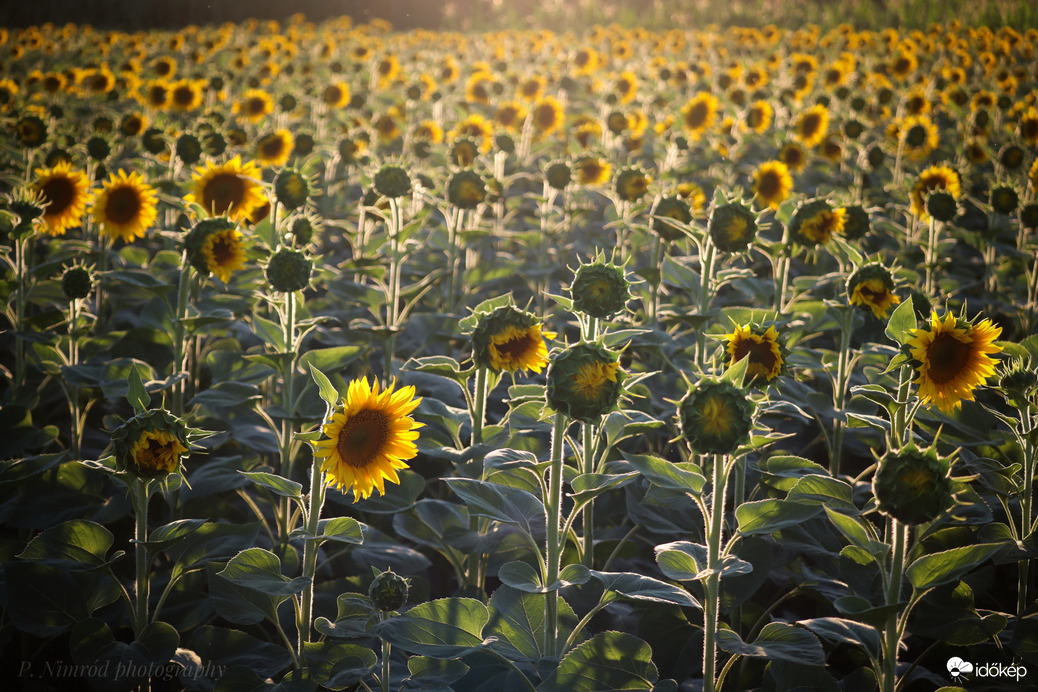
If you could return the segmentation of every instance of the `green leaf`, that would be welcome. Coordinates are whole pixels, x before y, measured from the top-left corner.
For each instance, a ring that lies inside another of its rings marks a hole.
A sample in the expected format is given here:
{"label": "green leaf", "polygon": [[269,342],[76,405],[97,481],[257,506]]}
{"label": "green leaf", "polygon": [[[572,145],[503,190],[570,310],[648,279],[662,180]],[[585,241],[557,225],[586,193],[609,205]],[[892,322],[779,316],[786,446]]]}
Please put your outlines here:
{"label": "green leaf", "polygon": [[913,304],[912,298],[908,296],[893,312],[890,317],[884,333],[892,340],[900,344],[904,344],[912,337],[911,330],[917,328],[917,323],[915,311]]}
{"label": "green leaf", "polygon": [[334,517],[336,518],[321,519],[318,523],[318,539],[357,545],[362,544],[364,539],[362,525],[356,520],[350,517]]}
{"label": "green leaf", "polygon": [[161,550],[199,530],[206,522],[201,519],[185,519],[171,522],[150,532],[147,543],[149,550]]}
{"label": "green leaf", "polygon": [[1004,547],[1002,543],[988,543],[961,547],[922,556],[913,562],[906,570],[906,576],[915,589],[923,590],[958,580],[976,566],[988,559]]}
{"label": "green leaf", "polygon": [[463,662],[458,660],[440,660],[427,657],[415,656],[408,659],[407,665],[411,676],[405,680],[401,689],[434,690],[449,690],[451,685],[465,676],[471,668]]}
{"label": "green leaf", "polygon": [[301,496],[302,485],[295,481],[273,474],[265,472],[249,472],[239,471],[239,473],[247,478],[255,485],[264,488],[277,495],[290,498],[301,501],[302,495]]}
{"label": "green leaf", "polygon": [[190,400],[189,405],[202,405],[213,408],[231,408],[241,406],[247,402],[260,399],[262,395],[258,387],[254,385],[232,381],[219,382],[200,392]]}
{"label": "green leaf", "polygon": [[282,574],[280,560],[274,553],[260,548],[250,548],[233,557],[219,574],[225,579],[233,583],[283,600],[302,591],[310,582],[310,578],[302,577],[290,579]]}
{"label": "green leaf", "polygon": [[796,624],[806,627],[817,635],[833,644],[845,643],[862,647],[868,656],[874,661],[879,661],[881,654],[881,644],[880,635],[876,628],[855,621],[832,617],[826,617],[800,621]]}
{"label": "green leaf", "polygon": [[350,345],[311,350],[301,355],[299,359],[300,363],[316,369],[323,373],[346,371],[352,366],[362,352],[364,347],[357,345]]}
{"label": "green leaf", "polygon": [[750,360],[748,357],[743,357],[734,365],[727,368],[721,377],[721,381],[728,382],[738,388],[742,388],[746,373]]}
{"label": "green leaf", "polygon": [[342,690],[355,684],[369,674],[378,662],[378,658],[372,650],[360,645],[341,641],[330,640],[317,643],[309,642],[305,643],[303,653],[311,678],[323,686],[333,690]]}
{"label": "green leaf", "polygon": [[[0,490],[6,490],[10,487],[30,480],[39,476],[62,462],[69,452],[62,452],[30,456],[4,460],[0,460]],[[0,421],[1,424],[8,421]]]}
{"label": "green leaf", "polygon": [[274,676],[291,664],[292,660],[291,655],[284,647],[263,641],[243,632],[206,625],[194,630],[188,648],[198,656],[201,670],[206,671],[206,664],[210,664],[210,674],[219,677],[215,665],[224,666],[223,671],[232,666],[246,666],[264,677]]}
{"label": "green leaf", "polygon": [[131,405],[137,414],[143,413],[147,409],[150,404],[151,397],[147,393],[140,372],[135,364],[130,370],[127,379],[128,390],[126,396],[127,400]]}
{"label": "green leaf", "polygon": [[430,356],[410,360],[405,365],[403,369],[437,375],[464,385],[475,370],[474,366],[463,370],[459,362],[448,356]]}
{"label": "green leaf", "polygon": [[72,571],[93,569],[105,565],[106,556],[114,541],[113,535],[109,530],[97,523],[76,519],[65,522],[45,531],[32,540],[18,557],[24,560],[42,562],[50,566]]}
{"label": "green leaf", "polygon": [[459,657],[484,646],[482,631],[489,619],[489,612],[484,604],[474,599],[464,598],[445,598],[421,604],[400,615],[389,619],[376,626],[372,632],[399,648],[410,653],[436,658],[450,659]]}
{"label": "green leaf", "polygon": [[679,541],[655,546],[656,562],[665,576],[678,581],[692,581],[697,579],[699,574],[707,567],[707,550],[706,546],[685,541]]}
{"label": "green leaf", "polygon": [[576,564],[571,564],[562,569],[558,579],[550,585],[545,586],[541,580],[541,573],[524,561],[513,561],[504,564],[499,569],[498,576],[502,583],[524,592],[531,593],[546,593],[570,586],[586,583],[591,577],[586,567]]}
{"label": "green leaf", "polygon": [[849,516],[829,506],[825,506],[825,511],[834,527],[855,546],[865,551],[873,557],[877,557],[888,551],[889,547],[884,543],[878,541],[871,524],[860,518]]}
{"label": "green leaf", "polygon": [[355,593],[340,594],[337,600],[337,614],[334,623],[323,617],[316,618],[314,625],[318,631],[330,637],[347,638],[354,638],[366,636],[366,630],[377,614],[370,597]]}
{"label": "green leaf", "polygon": [[727,628],[718,630],[718,646],[726,652],[756,658],[764,658],[814,666],[824,666],[825,660],[824,651],[818,639],[807,630],[784,622],[770,622],[764,626],[755,640],[751,643],[743,642],[738,634]]}
{"label": "green leaf", "polygon": [[50,637],[61,633],[77,622],[87,619],[97,609],[119,599],[120,590],[102,571],[86,572],[72,572],[62,567],[53,567],[41,562],[26,562],[14,560],[4,563],[3,574],[6,590],[6,613],[12,623],[22,631],[38,637]]}
{"label": "green leaf", "polygon": [[826,505],[833,504],[850,510],[857,511],[853,501],[853,490],[848,482],[826,475],[807,475],[799,480],[787,495],[787,500],[808,504],[816,502]]}
{"label": "green leaf", "polygon": [[544,534],[544,508],[540,500],[528,491],[492,483],[485,483],[475,479],[451,478],[444,479],[447,484],[466,504],[471,516],[480,516],[515,525],[532,536]]}
{"label": "green leaf", "polygon": [[[503,585],[494,591],[489,603],[490,619],[484,630],[484,636],[498,638],[490,646],[513,661],[522,660],[536,661],[544,656],[543,646],[544,642],[543,632],[545,609],[545,599],[543,595],[524,592]],[[569,637],[578,620],[575,614],[563,598],[558,598],[559,637],[564,640]]]}
{"label": "green leaf", "polygon": [[701,473],[699,467],[689,462],[676,464],[655,456],[630,454],[621,452],[625,459],[629,463],[652,483],[660,487],[690,493],[696,495],[700,494],[706,482],[706,478]]}
{"label": "green leaf", "polygon": [[614,573],[591,570],[590,576],[601,582],[605,590],[619,594],[629,599],[673,604],[690,607],[701,608],[700,604],[684,589],[653,578],[634,573]]}
{"label": "green leaf", "polygon": [[650,690],[658,679],[657,669],[652,662],[652,650],[646,642],[630,634],[610,631],[597,634],[568,653],[560,662],[558,668],[537,688],[539,692],[598,692],[602,690]]}
{"label": "green leaf", "polygon": [[258,623],[265,619],[271,622],[278,621],[277,608],[287,598],[272,596],[234,583],[221,576],[217,571],[219,566],[209,563],[206,568],[209,586],[209,596],[218,615],[230,622],[240,625],[250,625]]}
{"label": "green leaf", "polygon": [[788,526],[799,524],[817,514],[821,508],[817,505],[772,499],[744,503],[737,507],[735,512],[739,531],[741,535],[769,534]]}
{"label": "green leaf", "polygon": [[329,407],[329,411],[335,407],[339,399],[338,392],[324,373],[311,363],[308,364],[312,378],[318,387],[320,396]]}

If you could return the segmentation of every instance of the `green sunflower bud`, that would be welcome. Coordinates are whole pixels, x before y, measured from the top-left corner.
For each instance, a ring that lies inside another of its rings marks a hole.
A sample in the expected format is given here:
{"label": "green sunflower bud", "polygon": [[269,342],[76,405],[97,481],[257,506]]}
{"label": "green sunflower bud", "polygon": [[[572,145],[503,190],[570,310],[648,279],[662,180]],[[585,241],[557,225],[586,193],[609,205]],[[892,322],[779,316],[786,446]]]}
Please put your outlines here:
{"label": "green sunflower bud", "polygon": [[153,127],[146,130],[141,136],[142,145],[150,154],[157,155],[166,150],[166,143],[163,131],[158,128]]}
{"label": "green sunflower bud", "polygon": [[623,374],[619,367],[618,355],[596,343],[581,343],[556,353],[552,358],[547,377],[546,399],[552,408],[574,420],[591,423],[615,408],[622,390]]}
{"label": "green sunflower bud", "polygon": [[572,181],[572,172],[570,166],[564,162],[559,161],[550,164],[545,171],[545,178],[551,187],[562,192]]}
{"label": "green sunflower bud", "polygon": [[789,228],[791,241],[798,243],[806,247],[812,247],[829,242],[833,235],[842,231],[844,227],[844,220],[846,213],[844,209],[834,209],[824,200],[820,199],[807,202],[799,206],[791,219]]}
{"label": "green sunflower bud", "polygon": [[206,155],[213,157],[218,157],[226,151],[227,145],[227,140],[218,131],[210,131],[201,135],[200,140],[202,148]]}
{"label": "green sunflower bud", "polygon": [[1036,394],[1038,394],[1038,373],[1022,361],[1016,360],[1007,366],[999,381],[999,389],[1009,404],[1020,410],[1025,410],[1036,403]]}
{"label": "green sunflower bud", "polygon": [[1020,223],[1026,228],[1033,230],[1038,228],[1038,203],[1030,203],[1023,206],[1020,210],[1019,215]]}
{"label": "green sunflower bud", "polygon": [[999,160],[1002,166],[1009,171],[1014,171],[1020,168],[1023,164],[1027,157],[1026,153],[1023,148],[1015,144],[1008,144],[999,154]]}
{"label": "green sunflower bud", "polygon": [[868,150],[866,155],[867,163],[872,170],[875,170],[881,167],[884,163],[886,159],[886,155],[879,145],[873,145]]}
{"label": "green sunflower bud", "polygon": [[301,216],[294,220],[291,229],[291,231],[295,239],[297,245],[304,246],[310,243],[313,239],[316,229],[314,221],[310,218],[306,216]]}
{"label": "green sunflower bud", "polygon": [[23,146],[31,148],[39,146],[45,142],[47,138],[47,126],[45,122],[37,116],[31,115],[20,118],[16,123],[15,128],[19,140]]}
{"label": "green sunflower bud", "polygon": [[271,257],[266,272],[266,276],[272,288],[279,292],[292,292],[302,290],[308,286],[313,263],[302,252],[283,248]]}
{"label": "green sunflower bud", "polygon": [[277,199],[287,210],[295,210],[305,205],[310,195],[309,181],[299,171],[292,169],[282,169],[274,179],[274,188]]}
{"label": "green sunflower bud", "polygon": [[89,139],[86,144],[86,149],[89,156],[95,160],[101,161],[107,158],[111,152],[111,146],[107,140],[101,136],[94,136]]}
{"label": "green sunflower bud", "polygon": [[938,221],[945,222],[950,222],[958,215],[958,205],[954,196],[948,192],[943,190],[936,190],[929,195],[926,200],[926,210],[928,214]]}
{"label": "green sunflower bud", "polygon": [[377,575],[370,585],[368,594],[377,609],[384,611],[397,611],[406,603],[409,589],[409,580],[395,573],[390,569]]}
{"label": "green sunflower bud", "polygon": [[744,391],[727,381],[708,379],[703,379],[689,392],[679,405],[679,414],[683,433],[693,451],[700,454],[726,454],[734,452],[739,445],[747,441],[753,424],[754,407]]}
{"label": "green sunflower bud", "polygon": [[184,422],[161,408],[142,412],[122,425],[111,434],[117,466],[121,470],[130,471],[143,480],[155,478],[180,471],[182,456],[188,452],[189,444],[188,430]]}
{"label": "green sunflower bud", "polygon": [[582,264],[577,268],[570,290],[573,301],[574,308],[592,317],[603,319],[623,310],[631,297],[630,286],[623,267],[605,261],[600,257],[590,264]]}
{"label": "green sunflower bud", "polygon": [[656,204],[653,214],[653,230],[665,241],[672,242],[684,238],[684,233],[666,220],[670,219],[682,225],[688,225],[692,219],[691,209],[688,203],[678,197],[662,197]]}
{"label": "green sunflower bud", "polygon": [[616,192],[621,200],[631,202],[636,201],[645,195],[651,182],[651,178],[641,171],[634,168],[625,168],[617,174],[615,185]]}
{"label": "green sunflower bud", "polygon": [[411,180],[409,175],[403,168],[393,165],[385,165],[376,173],[373,181],[375,190],[381,195],[390,198],[398,198],[409,194],[411,190]]}
{"label": "green sunflower bud", "polygon": [[990,189],[989,200],[992,209],[997,213],[1005,215],[1012,214],[1019,207],[1019,195],[1013,187],[1006,185],[1001,185]]}
{"label": "green sunflower bud", "polygon": [[844,220],[843,235],[846,239],[851,241],[856,240],[862,237],[870,231],[871,227],[869,215],[862,206],[850,206],[844,208],[845,213]]}
{"label": "green sunflower bud", "polygon": [[63,292],[68,300],[82,299],[88,297],[91,291],[93,284],[93,279],[90,271],[84,267],[80,266],[72,266],[67,269],[62,276],[61,284]]}
{"label": "green sunflower bud", "polygon": [[473,209],[486,200],[487,193],[486,184],[480,175],[471,170],[467,169],[454,174],[449,180],[447,188],[447,196],[450,203],[461,209]]}
{"label": "green sunflower bud", "polygon": [[505,153],[510,154],[515,152],[515,142],[511,135],[507,133],[499,133],[494,136],[494,145],[496,149]]}
{"label": "green sunflower bud", "polygon": [[716,207],[711,215],[708,226],[708,231],[715,246],[720,250],[726,252],[738,252],[744,250],[753,240],[757,231],[757,223],[755,214],[748,208],[743,205],[735,203],[731,203]]}
{"label": "green sunflower bud", "polygon": [[203,153],[203,146],[200,140],[195,135],[188,133],[184,133],[178,137],[175,143],[175,151],[178,158],[186,164],[191,165],[196,163],[200,160]]}
{"label": "green sunflower bud", "polygon": [[880,460],[873,482],[873,490],[879,511],[906,524],[917,525],[932,521],[953,505],[953,483],[950,477],[950,458],[938,456],[934,445],[924,451],[910,444],[900,450],[889,450]]}

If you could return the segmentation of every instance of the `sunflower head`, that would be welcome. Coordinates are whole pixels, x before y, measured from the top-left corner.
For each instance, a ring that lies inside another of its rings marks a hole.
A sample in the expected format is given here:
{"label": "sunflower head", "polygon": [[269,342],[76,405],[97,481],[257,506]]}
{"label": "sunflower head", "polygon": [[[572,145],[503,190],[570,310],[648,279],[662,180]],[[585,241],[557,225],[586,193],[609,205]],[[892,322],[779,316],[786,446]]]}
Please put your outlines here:
{"label": "sunflower head", "polygon": [[196,168],[192,177],[193,185],[192,191],[184,197],[185,201],[200,205],[206,214],[215,216],[228,215],[234,221],[246,220],[254,210],[267,202],[259,181],[261,177],[260,169],[252,162],[242,163],[239,155],[234,158],[222,164],[210,163],[203,167]]}
{"label": "sunflower head", "polygon": [[824,200],[820,199],[804,203],[797,209],[790,221],[790,240],[806,247],[814,247],[818,245],[827,243],[833,235],[839,233],[843,230],[845,213],[844,209],[834,209]]}
{"label": "sunflower head", "polygon": [[89,138],[86,143],[86,150],[88,155],[96,161],[103,161],[111,154],[111,145],[108,139],[101,135],[96,135]]}
{"label": "sunflower head", "polygon": [[292,134],[286,129],[280,129],[263,135],[256,141],[255,159],[265,165],[270,166],[283,166],[288,160],[293,152],[295,140]]}
{"label": "sunflower head", "polygon": [[688,392],[679,404],[679,414],[683,435],[694,452],[700,454],[726,454],[734,452],[737,447],[748,440],[753,423],[754,406],[742,389],[726,381],[709,378],[704,378]]}
{"label": "sunflower head", "polygon": [[1031,363],[1017,358],[1004,367],[999,380],[999,389],[1009,404],[1022,411],[1038,405],[1038,375]]}
{"label": "sunflower head", "polygon": [[274,189],[277,200],[288,210],[295,210],[305,205],[310,195],[310,184],[306,177],[296,169],[282,169],[274,179]]}
{"label": "sunflower head", "polygon": [[61,284],[62,290],[67,299],[71,301],[88,297],[93,287],[93,273],[87,268],[78,264],[68,267],[62,275]]}
{"label": "sunflower head", "polygon": [[553,354],[547,375],[546,399],[549,406],[572,419],[588,423],[595,422],[616,406],[622,390],[623,374],[620,370],[618,355],[597,343],[581,343]]}
{"label": "sunflower head", "polygon": [[474,209],[487,199],[487,185],[481,176],[471,169],[466,169],[456,173],[450,178],[447,188],[447,196],[450,203],[459,208],[468,210]]}
{"label": "sunflower head", "polygon": [[410,193],[412,188],[411,176],[402,167],[388,164],[377,170],[373,181],[375,190],[381,195],[388,198],[398,198]]}
{"label": "sunflower head", "polygon": [[141,136],[141,143],[145,150],[154,155],[158,155],[167,150],[167,142],[165,138],[165,134],[160,128],[152,127],[145,130]]}
{"label": "sunflower head", "polygon": [[938,456],[935,444],[927,449],[920,449],[910,442],[909,445],[899,450],[888,450],[880,460],[873,481],[873,492],[880,512],[906,524],[917,525],[929,522],[937,518],[954,504],[953,491],[953,481],[950,476],[951,458]]}
{"label": "sunflower head", "polygon": [[177,157],[187,165],[192,165],[196,163],[201,159],[204,148],[202,143],[198,137],[191,133],[183,133],[177,138],[174,148]]}
{"label": "sunflower head", "polygon": [[1013,213],[1018,208],[1020,199],[1016,189],[1010,185],[1002,184],[992,188],[989,193],[989,202],[992,210],[999,214],[1008,215]]}
{"label": "sunflower head", "polygon": [[910,193],[912,213],[924,221],[929,220],[929,214],[927,210],[927,199],[934,191],[941,190],[951,196],[953,200],[957,200],[961,194],[961,185],[959,176],[954,170],[946,166],[931,166],[921,172]]}
{"label": "sunflower head", "polygon": [[777,210],[783,201],[789,197],[793,189],[793,180],[787,165],[780,161],[768,161],[760,165],[753,174],[753,193],[760,202],[773,210]]}
{"label": "sunflower head", "polygon": [[554,333],[542,332],[542,324],[533,314],[519,309],[512,305],[504,305],[485,313],[477,312],[474,316],[476,320],[472,334],[473,360],[478,367],[486,367],[495,372],[514,372],[518,370],[530,370],[539,373],[547,363],[548,355],[544,339],[554,337]]}
{"label": "sunflower head", "polygon": [[385,494],[385,480],[399,484],[398,470],[408,468],[406,461],[417,456],[418,429],[423,425],[409,417],[422,400],[416,397],[413,385],[397,389],[394,381],[381,390],[378,380],[369,383],[366,377],[350,382],[346,395],[331,412],[322,427],[324,437],[314,443],[314,454],[322,471],[328,474],[328,483],[345,493],[352,488],[355,500],[367,499],[377,489],[380,494]]}
{"label": "sunflower head", "polygon": [[127,421],[112,433],[112,440],[118,468],[132,473],[143,480],[149,480],[180,472],[182,457],[190,448],[189,431],[184,421],[161,409],[144,411]]}
{"label": "sunflower head", "polygon": [[31,148],[37,147],[43,144],[47,138],[47,125],[40,117],[33,115],[29,115],[21,118],[15,123],[15,128],[18,140],[24,147]]}
{"label": "sunflower head", "polygon": [[950,313],[941,318],[934,310],[927,326],[910,330],[912,335],[903,346],[912,361],[917,377],[913,382],[919,386],[919,397],[923,404],[936,407],[946,414],[958,408],[963,400],[974,401],[974,391],[995,373],[995,360],[991,357],[1003,349],[995,343],[1002,329],[987,319],[975,324]]}
{"label": "sunflower head", "polygon": [[938,189],[930,193],[926,199],[926,213],[935,220],[946,223],[954,220],[959,213],[958,204],[954,196],[945,190]]}
{"label": "sunflower head", "polygon": [[557,161],[550,164],[545,171],[545,178],[549,186],[556,190],[562,191],[569,185],[572,180],[572,171],[569,165],[563,161]]}
{"label": "sunflower head", "polygon": [[730,203],[715,207],[711,215],[708,226],[708,231],[715,246],[725,252],[739,252],[747,248],[753,240],[757,231],[757,219],[755,214],[744,205],[736,203]]}
{"label": "sunflower head", "polygon": [[219,217],[199,221],[185,237],[185,247],[189,263],[204,277],[212,273],[224,282],[228,282],[233,271],[244,268],[245,256],[241,234],[236,223],[225,217]]}
{"label": "sunflower head", "polygon": [[599,156],[592,155],[581,157],[575,161],[574,166],[577,182],[582,185],[600,185],[605,183],[609,179],[612,168],[611,164],[605,159]]}
{"label": "sunflower head", "polygon": [[46,202],[42,216],[43,228],[48,234],[57,236],[64,235],[66,231],[79,225],[90,197],[90,186],[86,174],[81,171],[73,170],[70,163],[64,162],[47,169],[36,169],[36,178],[32,185],[32,191],[41,196]]}
{"label": "sunflower head", "polygon": [[844,214],[844,222],[842,234],[846,239],[851,241],[858,240],[871,230],[871,224],[868,212],[862,207],[858,205],[854,205],[843,208]]}
{"label": "sunflower head", "polygon": [[1032,202],[1022,206],[1019,213],[1020,223],[1026,228],[1030,230],[1038,229],[1038,203]]}
{"label": "sunflower head", "polygon": [[890,271],[879,263],[862,265],[849,277],[846,288],[849,304],[870,310],[877,319],[885,320],[891,307],[900,303],[900,298],[893,293],[894,281]]}
{"label": "sunflower head", "polygon": [[299,246],[304,246],[312,242],[314,236],[322,230],[322,225],[317,218],[307,215],[303,215],[296,218],[293,222],[291,227],[291,231],[295,244]]}
{"label": "sunflower head", "polygon": [[303,252],[286,248],[282,248],[270,258],[266,272],[266,276],[272,288],[279,292],[292,292],[305,289],[309,284],[313,263]]}
{"label": "sunflower head", "polygon": [[617,174],[615,182],[616,193],[621,200],[631,202],[636,201],[645,195],[648,190],[648,186],[651,180],[645,173],[635,168],[625,168]]}
{"label": "sunflower head", "polygon": [[726,352],[729,358],[729,368],[745,358],[749,360],[745,374],[754,384],[765,385],[781,374],[786,368],[786,349],[773,325],[766,328],[748,323],[742,326],[736,325],[732,333],[724,335]]}
{"label": "sunflower head", "polygon": [[406,603],[410,584],[409,580],[393,572],[391,568],[385,572],[381,572],[374,578],[369,587],[368,594],[377,609],[384,611],[397,611]]}
{"label": "sunflower head", "polygon": [[654,207],[652,215],[653,219],[652,229],[665,241],[672,242],[686,236],[683,232],[668,220],[671,220],[681,225],[688,225],[692,220],[692,214],[689,204],[678,196],[659,198]]}
{"label": "sunflower head", "polygon": [[604,256],[598,256],[590,264],[580,264],[575,272],[573,281],[570,287],[574,308],[592,317],[605,319],[623,310],[631,297],[630,284],[623,267],[606,261]]}
{"label": "sunflower head", "polygon": [[94,220],[110,237],[128,242],[144,236],[146,231],[154,224],[157,217],[157,191],[146,183],[139,173],[134,172],[129,174],[121,170],[116,174],[112,174],[94,198],[91,209]]}

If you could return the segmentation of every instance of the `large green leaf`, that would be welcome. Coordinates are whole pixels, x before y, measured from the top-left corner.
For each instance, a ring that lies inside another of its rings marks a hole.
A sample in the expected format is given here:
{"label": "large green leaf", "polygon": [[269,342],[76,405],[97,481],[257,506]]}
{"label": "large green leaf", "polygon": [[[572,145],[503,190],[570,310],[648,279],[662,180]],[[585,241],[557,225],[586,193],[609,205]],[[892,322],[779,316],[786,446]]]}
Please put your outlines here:
{"label": "large green leaf", "polygon": [[119,599],[120,589],[102,572],[73,572],[38,562],[11,561],[4,564],[3,573],[6,589],[6,612],[11,621],[20,630],[39,637],[48,637],[61,633],[74,624],[88,618],[97,609]]}
{"label": "large green leaf", "polygon": [[698,576],[707,566],[707,550],[706,546],[685,541],[678,541],[656,546],[655,550],[657,563],[661,570],[667,577],[679,581],[689,581],[696,580]]}
{"label": "large green leaf", "polygon": [[646,576],[630,572],[617,573],[603,572],[591,570],[590,575],[601,583],[605,590],[615,593],[630,599],[673,604],[690,607],[701,608],[700,604],[683,588]]}
{"label": "large green leaf", "polygon": [[880,634],[875,628],[865,624],[840,618],[829,617],[798,621],[798,624],[807,628],[830,643],[837,644],[843,643],[861,646],[870,658],[875,661],[879,660],[881,653],[881,643]]}
{"label": "large green leaf", "polygon": [[917,328],[917,323],[914,305],[911,297],[909,297],[897,307],[891,315],[885,330],[885,334],[892,340],[900,344],[906,343],[911,337],[911,330]]}
{"label": "large green leaf", "polygon": [[112,671],[123,670],[128,682],[136,681],[142,682],[146,679],[149,668],[162,667],[171,660],[179,644],[179,636],[175,628],[164,622],[153,622],[145,626],[136,640],[128,644],[116,640],[108,625],[100,618],[90,618],[75,624],[69,639],[69,648],[72,659],[77,665],[90,666],[97,665]]}
{"label": "large green leaf", "polygon": [[317,617],[314,624],[316,630],[327,636],[341,638],[352,638],[364,636],[369,626],[375,619],[376,611],[371,599],[367,596],[356,593],[346,593],[338,595],[337,602],[337,614],[334,622],[330,621],[324,617]]}
{"label": "large green leaf", "polygon": [[230,582],[265,594],[283,599],[300,592],[310,583],[310,579],[305,577],[290,579],[281,573],[281,564],[279,558],[271,552],[260,548],[251,548],[241,552],[229,561],[224,569],[218,574]]}
{"label": "large green leaf", "polygon": [[277,608],[287,598],[269,595],[234,583],[226,579],[217,572],[218,566],[210,563],[206,565],[209,587],[209,596],[217,613],[226,620],[235,624],[250,625],[266,620],[273,622],[277,620]]}
{"label": "large green leaf", "polygon": [[571,651],[561,660],[557,669],[537,688],[539,692],[599,692],[603,690],[650,690],[658,679],[657,669],[652,662],[652,650],[646,642],[630,634],[610,631],[597,634]]}
{"label": "large green leaf", "polygon": [[95,568],[105,564],[105,558],[114,541],[112,533],[100,524],[84,520],[74,519],[60,524],[43,532],[32,540],[18,557],[25,560],[42,562],[51,566],[67,570],[82,570]]}
{"label": "large green leaf", "polygon": [[466,504],[470,515],[480,516],[515,525],[531,535],[544,535],[544,506],[537,497],[528,491],[492,483],[484,483],[478,480],[461,478],[444,479],[451,488]]}
{"label": "large green leaf", "polygon": [[765,625],[753,643],[745,643],[736,633],[729,629],[721,629],[718,633],[718,646],[727,652],[756,658],[764,658],[822,667],[825,663],[825,656],[821,645],[817,638],[807,630],[787,623],[779,622],[772,622]]}
{"label": "large green leaf", "polygon": [[816,504],[810,504],[774,499],[768,499],[752,502],[747,502],[738,506],[735,511],[739,533],[743,535],[764,534],[769,534],[788,526],[796,525],[816,515],[822,509]]}
{"label": "large green leaf", "polygon": [[[291,654],[282,646],[263,641],[241,631],[222,628],[207,625],[195,630],[190,641],[190,650],[196,654],[201,662],[211,664],[209,670],[215,673],[214,665],[226,668],[237,665],[246,666],[265,677],[274,676],[293,663]],[[205,671],[204,664],[201,671]]]}
{"label": "large green leaf", "polygon": [[391,618],[376,626],[372,631],[397,647],[407,652],[434,658],[456,658],[484,646],[482,631],[489,619],[489,611],[483,603],[474,599],[464,598],[445,598],[421,604],[401,615]]}
{"label": "large green leaf", "polygon": [[558,590],[573,585],[585,584],[590,578],[589,571],[583,565],[575,564],[568,565],[562,569],[557,580],[549,585],[545,585],[542,580],[540,571],[523,561],[512,561],[502,565],[499,569],[498,576],[502,583],[522,591],[533,593],[545,593]]}
{"label": "large green leaf", "polygon": [[[521,591],[507,586],[502,586],[495,590],[489,602],[490,619],[483,632],[486,637],[497,637],[491,645],[494,649],[514,661],[522,659],[536,661],[544,656],[544,636],[543,631],[545,608],[545,596]],[[565,600],[558,598],[559,637],[564,640],[568,638],[577,622],[577,617]]]}
{"label": "large green leaf", "polygon": [[676,464],[655,456],[629,454],[623,453],[624,458],[638,471],[653,484],[667,489],[680,491],[698,495],[706,483],[706,479],[697,465],[689,463]]}
{"label": "large green leaf", "polygon": [[414,656],[409,659],[407,663],[410,677],[404,680],[401,689],[406,690],[419,690],[431,692],[435,690],[452,690],[451,686],[467,674],[471,668],[463,662],[458,660],[443,660],[426,657]]}
{"label": "large green leaf", "polygon": [[961,547],[922,556],[913,562],[906,570],[906,576],[915,589],[923,590],[958,580],[976,566],[988,559],[1004,547],[999,543],[988,543]]}
{"label": "large green leaf", "polygon": [[323,686],[332,690],[341,690],[354,685],[366,676],[376,665],[378,658],[372,650],[356,644],[333,640],[320,642],[305,643],[303,653],[311,678]]}
{"label": "large green leaf", "polygon": [[240,471],[240,473],[250,480],[252,483],[273,493],[280,496],[287,497],[297,500],[301,499],[302,484],[275,474],[264,472],[248,472]]}

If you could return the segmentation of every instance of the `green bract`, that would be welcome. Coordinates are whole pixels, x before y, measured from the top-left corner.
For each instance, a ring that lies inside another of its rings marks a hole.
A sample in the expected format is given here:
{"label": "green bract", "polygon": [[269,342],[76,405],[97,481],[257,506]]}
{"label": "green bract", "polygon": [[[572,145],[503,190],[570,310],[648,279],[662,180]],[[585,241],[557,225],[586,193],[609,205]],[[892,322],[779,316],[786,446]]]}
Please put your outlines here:
{"label": "green bract", "polygon": [[731,203],[716,207],[711,215],[708,226],[708,231],[715,246],[719,249],[726,252],[738,252],[744,250],[753,240],[757,231],[756,215],[750,209],[743,205],[735,203]]}
{"label": "green bract", "polygon": [[693,387],[679,405],[679,413],[683,434],[693,451],[700,454],[728,454],[734,452],[739,445],[747,441],[753,424],[754,406],[743,390],[726,381],[710,379],[704,379]]}
{"label": "green bract", "polygon": [[873,489],[879,511],[907,524],[916,525],[931,521],[951,507],[953,502],[949,457],[938,457],[934,445],[923,451],[911,443],[900,450],[889,450],[880,460],[873,482]]}
{"label": "green bract", "polygon": [[272,288],[279,292],[290,292],[302,290],[309,284],[310,274],[312,270],[312,263],[303,252],[283,248],[271,257],[266,272],[266,276]]}
{"label": "green bract", "polygon": [[618,355],[597,343],[581,343],[556,353],[551,357],[547,378],[547,402],[554,409],[572,419],[584,422],[593,422],[616,407],[622,390],[623,374],[619,369]]}
{"label": "green bract", "polygon": [[577,268],[570,290],[573,301],[574,308],[596,318],[607,318],[623,310],[631,297],[630,286],[623,267],[610,263],[600,257],[590,264],[582,264]]}

